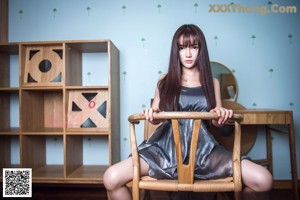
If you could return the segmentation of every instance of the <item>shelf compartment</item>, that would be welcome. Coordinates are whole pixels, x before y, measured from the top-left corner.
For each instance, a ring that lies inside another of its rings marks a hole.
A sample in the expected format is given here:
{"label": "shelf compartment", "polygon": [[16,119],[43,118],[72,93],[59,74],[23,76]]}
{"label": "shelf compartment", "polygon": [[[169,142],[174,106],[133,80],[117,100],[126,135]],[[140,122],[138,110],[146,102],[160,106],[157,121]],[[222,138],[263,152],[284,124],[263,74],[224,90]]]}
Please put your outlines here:
{"label": "shelf compartment", "polygon": [[27,133],[42,132],[48,133],[46,132],[63,132],[63,126],[64,122],[63,115],[63,90],[22,90],[21,95],[21,108],[22,122],[21,120],[22,128],[22,132],[26,134]]}
{"label": "shelf compartment", "polygon": [[1,115],[0,132],[2,134],[19,134],[19,90],[12,89],[4,90],[0,89],[0,111]]}
{"label": "shelf compartment", "polygon": [[67,109],[67,131],[76,131],[99,132],[104,132],[108,130],[109,126],[110,115],[108,110],[109,106],[108,104],[109,100],[109,95],[107,89],[80,89],[76,90],[67,90],[67,98],[68,104]]}
{"label": "shelf compartment", "polygon": [[64,179],[64,160],[63,135],[55,135],[51,136],[47,135],[21,135],[21,163],[24,168],[32,168],[33,181],[40,179],[44,180],[49,179]]}
{"label": "shelf compartment", "polygon": [[[18,62],[18,58],[19,52],[18,54],[19,45],[14,43],[6,44],[4,44],[0,43],[0,88],[18,87]],[[13,73],[10,72],[13,70]]]}
{"label": "shelf compartment", "polygon": [[50,183],[54,183],[61,182],[65,180],[64,175],[64,166],[62,165],[48,165],[41,167],[33,171],[32,174],[33,178],[32,178],[34,183],[46,183],[44,182]]}
{"label": "shelf compartment", "polygon": [[95,180],[99,181],[103,176],[104,172],[109,165],[109,149],[110,145],[108,143],[108,136],[92,135],[87,136],[77,135],[66,135],[66,171],[67,179],[84,179]]}
{"label": "shelf compartment", "polygon": [[109,165],[100,165],[102,166],[95,165],[92,165],[88,166],[81,166],[79,167],[66,178],[72,182],[73,183],[77,183],[75,182],[82,183],[86,182],[91,183],[103,183],[103,177],[106,170],[108,169]]}
{"label": "shelf compartment", "polygon": [[45,44],[25,44],[21,45],[21,75],[22,86],[62,86],[64,83],[64,60],[63,43],[55,43],[53,44],[47,43]]}
{"label": "shelf compartment", "polygon": [[0,170],[1,168],[0,175],[0,179],[2,179],[3,171],[2,169],[5,168],[19,168],[20,166],[20,158],[19,160],[20,154],[19,136],[13,135],[0,135]]}
{"label": "shelf compartment", "polygon": [[98,85],[103,86],[108,86],[109,72],[108,74],[109,67],[109,63],[110,55],[108,51],[109,41],[104,40],[102,41],[88,41],[84,43],[76,42],[70,42],[66,43],[66,86],[96,86]]}

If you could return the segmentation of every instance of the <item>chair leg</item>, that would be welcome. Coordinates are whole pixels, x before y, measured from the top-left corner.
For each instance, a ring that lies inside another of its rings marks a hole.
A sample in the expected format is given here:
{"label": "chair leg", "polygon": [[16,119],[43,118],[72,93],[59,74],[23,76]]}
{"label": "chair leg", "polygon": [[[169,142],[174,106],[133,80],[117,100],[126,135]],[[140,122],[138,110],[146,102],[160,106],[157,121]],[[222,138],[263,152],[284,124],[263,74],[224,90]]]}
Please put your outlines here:
{"label": "chair leg", "polygon": [[108,200],[111,200],[110,196],[107,190],[107,196]]}
{"label": "chair leg", "polygon": [[141,200],[151,200],[150,191],[148,190],[142,190],[140,194],[141,194]]}
{"label": "chair leg", "polygon": [[241,198],[242,192],[243,191],[236,191],[234,192],[234,196],[235,198],[233,199],[238,200],[243,199]]}
{"label": "chair leg", "polygon": [[216,195],[216,200],[230,200],[230,198],[227,193],[223,192],[217,192]]}

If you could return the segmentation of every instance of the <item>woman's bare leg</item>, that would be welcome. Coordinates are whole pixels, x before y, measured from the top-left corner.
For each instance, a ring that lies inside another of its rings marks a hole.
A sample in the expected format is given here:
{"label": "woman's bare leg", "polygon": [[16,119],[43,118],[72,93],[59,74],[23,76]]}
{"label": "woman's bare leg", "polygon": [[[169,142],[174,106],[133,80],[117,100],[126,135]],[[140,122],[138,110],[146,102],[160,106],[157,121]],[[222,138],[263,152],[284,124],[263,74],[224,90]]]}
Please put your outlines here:
{"label": "woman's bare leg", "polygon": [[[131,194],[126,185],[129,182],[133,179],[133,176],[132,157],[127,158],[127,159],[113,165],[107,169],[104,175],[103,179],[105,187],[107,190],[111,199],[112,200],[130,200],[131,198]],[[146,175],[148,175],[148,169],[149,167],[147,163],[142,159],[140,159],[140,170],[141,176]]]}
{"label": "woman's bare leg", "polygon": [[241,162],[242,180],[242,181],[245,186],[244,190],[243,191],[243,199],[269,199],[267,198],[268,194],[268,191],[272,189],[272,187],[273,181],[272,176],[268,170],[262,166],[248,160],[244,160]]}

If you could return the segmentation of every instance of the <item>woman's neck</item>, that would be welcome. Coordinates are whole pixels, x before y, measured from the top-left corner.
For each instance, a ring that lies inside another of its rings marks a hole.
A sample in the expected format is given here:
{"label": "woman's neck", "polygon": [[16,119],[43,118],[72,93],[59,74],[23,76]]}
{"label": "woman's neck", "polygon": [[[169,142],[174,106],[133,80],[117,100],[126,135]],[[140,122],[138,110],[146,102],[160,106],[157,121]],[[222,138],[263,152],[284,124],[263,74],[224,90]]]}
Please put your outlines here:
{"label": "woman's neck", "polygon": [[182,86],[190,87],[194,87],[201,86],[200,80],[199,77],[199,73],[197,69],[195,68],[188,69],[184,68],[183,68],[182,72],[181,83]]}
{"label": "woman's neck", "polygon": [[183,67],[182,70],[182,76],[190,76],[191,77],[196,75],[199,76],[199,75],[198,71],[196,67],[191,68],[187,68]]}

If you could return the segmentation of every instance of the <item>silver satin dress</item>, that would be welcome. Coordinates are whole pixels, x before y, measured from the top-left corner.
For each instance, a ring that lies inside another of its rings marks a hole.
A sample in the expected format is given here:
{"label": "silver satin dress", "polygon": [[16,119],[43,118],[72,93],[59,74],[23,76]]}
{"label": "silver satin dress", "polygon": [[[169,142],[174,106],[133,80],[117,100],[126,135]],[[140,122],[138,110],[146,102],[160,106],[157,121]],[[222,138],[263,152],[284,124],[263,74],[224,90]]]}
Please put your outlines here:
{"label": "silver satin dress", "polygon": [[[156,129],[149,139],[138,146],[140,156],[149,164],[149,176],[159,179],[177,179],[176,159],[172,129],[170,121],[165,121],[161,126]],[[198,142],[198,146],[196,156],[195,179],[213,179],[225,177],[232,175],[232,153],[221,147],[207,129],[207,124],[202,122],[201,129],[201,133]],[[206,98],[202,87],[198,87],[190,88],[182,86],[179,102],[180,111],[208,111]],[[191,138],[193,122],[187,119],[188,120],[181,120],[180,125],[183,157],[184,163],[188,164],[189,159],[189,156],[188,156]]]}

